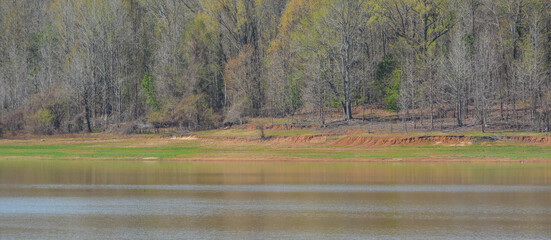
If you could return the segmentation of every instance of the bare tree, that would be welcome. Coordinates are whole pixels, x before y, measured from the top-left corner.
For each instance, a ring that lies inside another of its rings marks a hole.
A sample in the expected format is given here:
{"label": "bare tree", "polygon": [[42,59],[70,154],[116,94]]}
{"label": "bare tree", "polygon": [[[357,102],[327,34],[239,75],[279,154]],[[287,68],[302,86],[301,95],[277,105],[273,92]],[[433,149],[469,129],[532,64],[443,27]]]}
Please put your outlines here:
{"label": "bare tree", "polygon": [[358,59],[359,45],[362,26],[367,22],[369,14],[366,8],[366,1],[362,0],[340,0],[332,2],[328,5],[328,14],[321,20],[322,24],[319,26],[318,31],[327,31],[317,35],[321,37],[318,41],[318,44],[324,47],[327,52],[327,56],[333,59],[332,61],[339,75],[338,82],[329,82],[330,87],[343,108],[344,120],[350,120],[353,118],[352,113],[352,87],[357,85],[358,80],[353,73],[354,69],[353,63]]}
{"label": "bare tree", "polygon": [[[530,119],[532,123],[532,130],[541,131],[543,127],[541,123],[544,121],[543,113],[545,104],[542,98],[542,90],[546,81],[548,80],[548,62],[545,50],[545,41],[544,14],[542,11],[550,6],[549,2],[545,4],[533,6],[536,8],[531,10],[526,18],[528,19],[528,33],[520,48],[523,53],[518,71],[520,76],[520,80],[526,92],[524,95],[527,96],[528,101],[530,104]],[[541,112],[537,110],[541,108]]]}
{"label": "bare tree", "polygon": [[493,105],[491,103],[492,99],[492,90],[495,86],[496,72],[498,65],[494,42],[491,40],[492,32],[488,27],[481,35],[479,42],[477,44],[477,52],[475,56],[476,62],[475,73],[475,90],[474,88],[475,96],[475,107],[477,114],[477,118],[481,127],[481,132],[484,133],[488,123],[487,119],[488,115],[489,107]]}
{"label": "bare tree", "polygon": [[459,30],[456,30],[453,35],[449,53],[446,57],[442,59],[441,66],[445,81],[444,84],[449,91],[449,92],[453,97],[457,126],[459,127],[463,126],[463,102],[466,101],[464,94],[463,95],[467,79],[471,78],[471,70],[469,62],[469,50],[466,41],[463,37],[463,32]]}

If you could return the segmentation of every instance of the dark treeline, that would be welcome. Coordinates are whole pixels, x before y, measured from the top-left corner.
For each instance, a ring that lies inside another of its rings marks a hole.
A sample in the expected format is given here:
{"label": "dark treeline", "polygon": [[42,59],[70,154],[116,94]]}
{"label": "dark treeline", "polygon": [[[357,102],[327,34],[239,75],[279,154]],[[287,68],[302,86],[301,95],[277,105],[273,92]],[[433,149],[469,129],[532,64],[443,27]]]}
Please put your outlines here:
{"label": "dark treeline", "polygon": [[456,126],[476,124],[483,131],[488,124],[501,124],[507,128],[549,132],[551,95],[550,65],[551,55],[551,4],[548,0],[158,0],[2,0],[0,4],[0,125],[6,131],[25,131],[43,133],[107,130],[122,123],[143,119],[160,126],[176,126],[186,130],[219,126],[223,123],[238,123],[249,117],[269,116],[274,117],[289,116],[308,111],[323,126],[327,109],[340,108],[346,121],[353,118],[352,109],[358,106],[376,106],[395,111],[403,122],[417,123],[424,120],[432,130],[439,119],[453,118]]}

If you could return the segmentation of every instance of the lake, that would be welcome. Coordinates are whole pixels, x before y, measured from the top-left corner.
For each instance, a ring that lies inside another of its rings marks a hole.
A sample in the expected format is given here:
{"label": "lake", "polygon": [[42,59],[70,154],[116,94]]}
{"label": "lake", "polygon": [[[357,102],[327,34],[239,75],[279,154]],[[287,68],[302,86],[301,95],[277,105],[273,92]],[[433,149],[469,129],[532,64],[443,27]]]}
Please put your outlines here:
{"label": "lake", "polygon": [[0,160],[0,239],[391,239],[402,238],[425,239],[502,239],[506,238],[551,239],[551,165],[525,164],[407,164],[385,163],[283,163],[239,162],[174,162],[44,161]]}

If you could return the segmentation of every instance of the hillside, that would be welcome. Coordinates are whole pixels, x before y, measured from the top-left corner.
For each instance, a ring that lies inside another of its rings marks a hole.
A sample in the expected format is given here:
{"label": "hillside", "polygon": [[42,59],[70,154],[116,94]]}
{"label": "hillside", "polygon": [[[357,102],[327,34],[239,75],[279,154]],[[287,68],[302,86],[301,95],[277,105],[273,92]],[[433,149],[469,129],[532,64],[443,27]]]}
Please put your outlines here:
{"label": "hillside", "polygon": [[21,0],[0,2],[0,130],[8,135],[29,134],[45,135],[90,132],[133,132],[135,125],[139,130],[166,129],[179,133],[218,128],[251,122],[255,119],[287,119],[282,123],[334,128],[342,126],[384,132],[451,131],[510,131],[549,132],[551,119],[551,2],[547,0],[478,0],[474,1],[442,0],[421,1],[415,0],[279,0],[267,1],[245,0],[109,0]]}

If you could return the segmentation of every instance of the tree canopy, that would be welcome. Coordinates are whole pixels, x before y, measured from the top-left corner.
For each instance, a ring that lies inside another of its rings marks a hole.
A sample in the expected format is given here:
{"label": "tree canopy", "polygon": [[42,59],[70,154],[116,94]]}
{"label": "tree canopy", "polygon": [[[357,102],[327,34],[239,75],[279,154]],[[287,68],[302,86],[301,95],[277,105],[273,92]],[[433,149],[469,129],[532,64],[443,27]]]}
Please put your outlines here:
{"label": "tree canopy", "polygon": [[416,128],[423,125],[433,130],[441,119],[453,118],[456,126],[477,125],[483,132],[487,126],[498,125],[507,128],[549,131],[551,116],[551,3],[547,0],[202,0],[177,1],[171,0],[21,0],[0,2],[0,121],[8,130],[45,129],[47,133],[110,129],[115,125],[142,119],[184,129],[200,129],[241,122],[250,117],[279,117],[312,112],[321,125],[325,124],[324,112],[339,109],[345,122],[359,117],[354,112],[355,108],[383,108],[394,112],[402,121],[406,130],[408,121]]}

